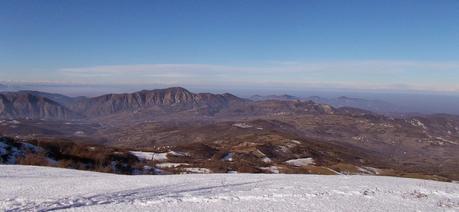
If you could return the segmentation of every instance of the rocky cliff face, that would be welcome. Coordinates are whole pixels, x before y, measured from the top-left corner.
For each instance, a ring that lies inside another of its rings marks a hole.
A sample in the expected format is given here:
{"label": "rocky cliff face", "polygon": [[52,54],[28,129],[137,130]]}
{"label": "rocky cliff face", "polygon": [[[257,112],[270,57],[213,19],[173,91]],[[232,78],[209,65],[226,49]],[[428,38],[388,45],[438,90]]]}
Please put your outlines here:
{"label": "rocky cliff face", "polygon": [[149,108],[158,108],[170,111],[178,111],[202,108],[209,108],[216,111],[229,106],[232,102],[244,102],[245,100],[229,94],[215,94],[205,93],[195,94],[183,88],[177,87],[172,88],[152,90],[145,90],[133,93],[125,94],[109,94],[81,101],[80,101],[73,105],[72,109],[79,112],[87,114],[89,116],[99,116],[108,115],[120,112],[133,111]]}

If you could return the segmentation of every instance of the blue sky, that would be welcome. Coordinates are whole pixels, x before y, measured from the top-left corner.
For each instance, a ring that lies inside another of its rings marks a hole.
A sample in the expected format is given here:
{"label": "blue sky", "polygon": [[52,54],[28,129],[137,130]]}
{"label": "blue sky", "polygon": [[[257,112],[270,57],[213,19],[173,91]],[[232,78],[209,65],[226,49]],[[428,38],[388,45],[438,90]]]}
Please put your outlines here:
{"label": "blue sky", "polygon": [[166,1],[96,1],[92,0],[56,1],[5,1],[0,1],[0,81],[21,81],[55,83],[187,85],[259,88],[321,88],[379,90],[409,90],[451,92],[459,92],[459,4],[458,0],[428,1],[421,0],[387,1],[320,1],[316,0],[292,1],[249,0],[213,1],[170,0]]}

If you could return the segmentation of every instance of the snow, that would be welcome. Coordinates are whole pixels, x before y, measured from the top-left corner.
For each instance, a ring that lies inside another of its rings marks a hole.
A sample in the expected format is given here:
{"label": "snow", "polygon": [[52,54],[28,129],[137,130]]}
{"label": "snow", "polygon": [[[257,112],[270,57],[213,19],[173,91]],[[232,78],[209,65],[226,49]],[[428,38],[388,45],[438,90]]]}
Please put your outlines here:
{"label": "snow", "polygon": [[77,131],[73,134],[76,136],[84,136],[87,134],[83,131]]}
{"label": "snow", "polygon": [[167,156],[168,153],[160,153],[150,152],[134,151],[130,151],[130,153],[137,157],[140,160],[149,160],[160,161],[164,161],[168,159]]}
{"label": "snow", "polygon": [[191,168],[183,168],[184,171],[186,171],[186,173],[191,173],[204,174],[211,173],[211,170],[206,168],[199,168],[193,167]]}
{"label": "snow", "polygon": [[381,170],[376,168],[370,167],[358,167],[358,170],[363,173],[366,174],[375,175],[379,175],[381,172]]}
{"label": "snow", "polygon": [[190,165],[186,163],[160,163],[155,165],[155,166],[159,168],[174,168],[185,165]]}
{"label": "snow", "polygon": [[297,144],[301,144],[301,142],[297,140],[290,140],[290,142]]}
{"label": "snow", "polygon": [[410,119],[410,124],[416,127],[420,127],[425,130],[427,129],[427,128],[424,123],[417,119],[412,119],[411,121]]}
{"label": "snow", "polygon": [[231,153],[228,153],[224,156],[222,160],[225,161],[233,161],[233,153],[229,152]]}
{"label": "snow", "polygon": [[441,141],[453,144],[457,144],[457,142],[452,141],[445,139],[442,137],[435,137],[436,139]]}
{"label": "snow", "polygon": [[290,165],[299,167],[304,166],[313,165],[314,163],[314,162],[313,158],[302,158],[298,159],[295,159],[289,160],[284,163],[286,163]]}
{"label": "snow", "polygon": [[375,176],[337,176],[266,174],[238,174],[154,175],[129,176],[90,172],[56,168],[10,165],[0,165],[0,211],[43,211],[56,210],[79,211],[459,211],[459,184],[413,179]]}
{"label": "snow", "polygon": [[168,155],[177,156],[189,156],[189,154],[185,152],[178,152],[174,151],[170,151],[169,150]]}
{"label": "snow", "polygon": [[261,160],[265,163],[270,163],[273,161],[271,159],[267,157],[263,157]]}
{"label": "snow", "polygon": [[190,155],[188,153],[171,151],[163,153],[150,152],[136,151],[130,151],[130,153],[137,157],[140,160],[147,160],[160,161],[164,161],[168,160],[168,155],[173,156],[177,156],[181,157]]}
{"label": "snow", "polygon": [[246,123],[236,123],[232,125],[235,127],[242,128],[244,129],[250,128],[254,127]]}
{"label": "snow", "polygon": [[269,167],[260,167],[261,170],[267,171],[271,173],[278,174],[280,173],[279,167],[275,166],[271,166]]}
{"label": "snow", "polygon": [[10,123],[13,124],[19,124],[22,122],[15,120],[11,120]]}

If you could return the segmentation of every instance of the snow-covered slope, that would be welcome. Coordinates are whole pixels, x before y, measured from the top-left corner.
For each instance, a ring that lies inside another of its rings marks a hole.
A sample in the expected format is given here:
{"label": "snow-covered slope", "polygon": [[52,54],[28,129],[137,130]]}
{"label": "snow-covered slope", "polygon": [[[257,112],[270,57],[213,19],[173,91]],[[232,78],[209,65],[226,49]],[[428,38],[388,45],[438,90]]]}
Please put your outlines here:
{"label": "snow-covered slope", "polygon": [[163,176],[125,176],[54,168],[11,165],[0,165],[0,211],[42,211],[59,209],[89,211],[282,211],[459,211],[459,184],[420,180],[388,177],[364,176],[273,175],[242,174],[173,175]]}

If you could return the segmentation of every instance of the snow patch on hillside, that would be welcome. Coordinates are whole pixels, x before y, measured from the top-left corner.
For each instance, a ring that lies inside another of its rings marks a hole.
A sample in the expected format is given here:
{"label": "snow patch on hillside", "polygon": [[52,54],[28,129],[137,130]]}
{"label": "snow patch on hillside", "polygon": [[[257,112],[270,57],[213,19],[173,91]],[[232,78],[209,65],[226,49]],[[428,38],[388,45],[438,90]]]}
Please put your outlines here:
{"label": "snow patch on hillside", "polygon": [[188,165],[190,164],[184,163],[161,163],[154,165],[159,168],[175,168],[181,166]]}
{"label": "snow patch on hillside", "polygon": [[236,123],[232,125],[235,127],[242,128],[244,129],[251,128],[253,127],[253,126],[246,123]]}
{"label": "snow patch on hillside", "polygon": [[427,129],[427,128],[424,123],[417,119],[413,119],[409,121],[410,124],[416,127],[419,127],[425,130]]}
{"label": "snow patch on hillside", "polygon": [[261,170],[269,172],[269,173],[278,174],[280,173],[279,167],[277,166],[270,166],[268,167],[260,167]]}
{"label": "snow patch on hillside", "polygon": [[313,165],[314,163],[314,162],[313,158],[301,158],[299,159],[294,159],[286,161],[285,163],[290,165],[300,167],[304,166]]}
{"label": "snow patch on hillside", "polygon": [[271,159],[267,157],[263,157],[261,160],[265,163],[270,163],[273,161]]}
{"label": "snow patch on hillside", "polygon": [[185,152],[179,152],[173,151],[169,151],[167,155],[182,157],[185,156],[189,156],[189,154]]}
{"label": "snow patch on hillside", "polygon": [[168,159],[167,156],[168,153],[160,153],[150,152],[134,151],[130,151],[130,153],[137,157],[140,160],[149,160],[160,161],[164,161]]}
{"label": "snow patch on hillside", "polygon": [[228,153],[224,156],[222,160],[225,161],[233,161],[233,156],[234,154],[230,152],[231,153]]}
{"label": "snow patch on hillside", "polygon": [[130,151],[131,154],[135,156],[140,160],[146,160],[161,161],[165,161],[169,159],[168,156],[173,156],[180,157],[189,156],[189,154],[185,152],[181,152],[171,151],[159,153],[155,152],[134,151],[133,151]]}
{"label": "snow patch on hillside", "polygon": [[190,168],[184,168],[182,169],[186,172],[184,173],[199,174],[206,174],[211,173],[213,172],[209,169],[205,168],[199,168],[194,167]]}

